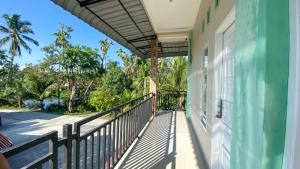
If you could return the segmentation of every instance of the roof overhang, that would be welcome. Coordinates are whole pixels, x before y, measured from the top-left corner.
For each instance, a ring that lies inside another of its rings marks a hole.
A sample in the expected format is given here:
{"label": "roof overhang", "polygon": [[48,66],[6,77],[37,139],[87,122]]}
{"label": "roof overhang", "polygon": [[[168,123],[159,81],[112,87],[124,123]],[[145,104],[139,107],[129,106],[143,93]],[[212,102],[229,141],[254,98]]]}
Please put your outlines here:
{"label": "roof overhang", "polygon": [[[157,49],[158,49],[158,57],[181,56],[186,56],[188,53],[188,42],[187,44],[188,31],[193,28],[195,20],[193,17],[197,15],[199,7],[192,10],[193,12],[186,13],[187,8],[195,5],[194,1],[198,2],[201,0],[51,0],[55,3],[95,28],[129,49],[138,56],[145,58],[149,58],[151,50],[149,42],[154,39],[158,39]],[[162,4],[162,8],[152,10],[154,5]],[[170,22],[169,24],[161,24],[169,18]],[[163,9],[168,9],[164,15],[162,15]],[[178,18],[178,15],[185,15],[185,17]],[[192,14],[194,16],[190,19]],[[156,19],[160,17],[162,19]]]}

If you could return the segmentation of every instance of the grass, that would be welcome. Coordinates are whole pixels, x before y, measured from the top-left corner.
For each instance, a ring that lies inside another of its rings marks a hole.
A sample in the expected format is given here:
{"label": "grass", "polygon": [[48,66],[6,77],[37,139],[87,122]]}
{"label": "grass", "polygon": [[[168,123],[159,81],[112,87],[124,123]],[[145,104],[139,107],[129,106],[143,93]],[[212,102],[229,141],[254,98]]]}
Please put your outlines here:
{"label": "grass", "polygon": [[2,105],[0,106],[0,110],[3,109],[9,110],[13,110],[24,111],[29,110],[31,109],[25,108],[20,108],[12,106],[6,105]]}
{"label": "grass", "polygon": [[[1,105],[0,108],[0,110],[9,110],[22,111],[39,112],[51,114],[58,115],[65,115],[72,116],[85,117],[98,113],[100,112],[84,110],[79,110],[75,112],[71,113],[68,112],[64,110],[50,111],[42,111],[39,109],[21,108],[16,107],[7,105]],[[108,120],[112,119],[112,114],[108,114],[102,117],[103,118]]]}

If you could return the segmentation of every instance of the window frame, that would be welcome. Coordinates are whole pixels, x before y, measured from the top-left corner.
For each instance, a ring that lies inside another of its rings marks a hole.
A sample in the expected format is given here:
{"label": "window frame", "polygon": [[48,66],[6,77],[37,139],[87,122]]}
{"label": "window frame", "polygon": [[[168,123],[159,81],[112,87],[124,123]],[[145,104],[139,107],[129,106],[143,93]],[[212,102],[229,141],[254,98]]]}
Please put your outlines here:
{"label": "window frame", "polygon": [[220,4],[220,0],[215,0],[214,2],[215,6],[215,9],[217,9]]}
{"label": "window frame", "polygon": [[207,44],[202,51],[203,51],[201,58],[201,75],[200,79],[201,81],[200,98],[201,96],[200,103],[200,110],[201,108],[200,116],[200,120],[202,125],[205,130],[207,129],[207,121],[208,105],[207,107],[208,99],[208,90],[207,92],[208,86],[208,73],[209,55],[209,48]]}

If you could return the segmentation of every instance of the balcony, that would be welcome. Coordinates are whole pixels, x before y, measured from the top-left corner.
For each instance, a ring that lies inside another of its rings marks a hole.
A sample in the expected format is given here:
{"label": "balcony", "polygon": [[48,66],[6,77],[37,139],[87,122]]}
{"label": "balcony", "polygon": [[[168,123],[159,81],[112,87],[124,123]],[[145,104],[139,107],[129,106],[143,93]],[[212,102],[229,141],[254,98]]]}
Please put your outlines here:
{"label": "balcony", "polygon": [[[63,126],[63,134],[62,138],[58,138],[58,132],[54,131],[40,137],[32,141],[3,150],[2,152],[9,162],[12,168],[49,168],[53,169],[60,168],[68,169],[73,168],[92,168],[102,169],[115,168],[122,168],[126,169],[137,168],[149,168],[153,169],[170,168],[188,168],[190,169],[195,168],[206,169],[204,160],[202,156],[195,137],[194,132],[187,119],[184,112],[185,93],[178,92],[174,93],[166,92],[158,94],[157,103],[159,110],[154,117],[152,110],[154,98],[153,94],[149,94],[123,104],[101,113],[96,114],[71,124],[67,124]],[[86,127],[90,122],[94,124],[99,118],[110,115],[112,119],[88,129]]]}

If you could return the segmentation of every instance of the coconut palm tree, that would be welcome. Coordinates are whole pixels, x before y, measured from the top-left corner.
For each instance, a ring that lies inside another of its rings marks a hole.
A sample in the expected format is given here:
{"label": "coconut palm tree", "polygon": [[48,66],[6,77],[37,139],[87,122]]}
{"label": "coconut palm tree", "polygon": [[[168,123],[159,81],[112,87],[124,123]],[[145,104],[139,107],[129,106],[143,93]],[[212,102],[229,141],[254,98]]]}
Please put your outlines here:
{"label": "coconut palm tree", "polygon": [[184,57],[177,57],[173,60],[172,67],[172,77],[173,77],[171,82],[174,88],[180,91],[184,91],[186,90],[187,76],[187,59]]}
{"label": "coconut palm tree", "polygon": [[[11,56],[11,69],[12,69],[15,56],[17,56],[21,57],[22,53],[21,47],[24,48],[30,55],[32,50],[26,42],[28,42],[32,43],[37,46],[40,44],[35,40],[28,36],[28,34],[34,34],[34,33],[31,27],[31,23],[28,21],[22,21],[21,19],[21,15],[15,14],[11,16],[5,14],[2,16],[6,23],[6,26],[2,25],[0,25],[0,32],[6,35],[1,39],[0,40],[0,46],[2,46],[6,44],[6,43],[10,43],[8,52]],[[10,72],[10,76],[11,78],[11,74]]]}
{"label": "coconut palm tree", "polygon": [[3,65],[7,58],[6,52],[5,51],[0,49],[0,66]]}
{"label": "coconut palm tree", "polygon": [[102,63],[101,68],[105,68],[104,67],[107,57],[107,52],[110,47],[113,43],[108,41],[108,39],[103,39],[105,40],[102,40],[99,42],[101,51],[102,51]]}
{"label": "coconut palm tree", "polygon": [[163,89],[171,90],[182,91],[186,90],[186,82],[187,76],[186,72],[187,60],[185,57],[175,57],[171,59],[169,59],[165,58],[161,59],[158,65],[159,69],[160,85],[160,89],[165,90]]}
{"label": "coconut palm tree", "polygon": [[[73,28],[70,26],[66,26],[68,25],[61,24],[57,32],[53,33],[53,34],[56,38],[53,44],[45,48],[44,49],[45,52],[53,56],[55,56],[57,61],[58,67],[58,76],[60,75],[61,71],[61,63],[63,59],[64,61],[64,53],[65,49],[71,46],[70,42],[71,36],[72,31],[73,33]],[[58,105],[60,105],[60,97],[61,85],[57,85],[57,96]],[[64,82],[60,81],[59,82],[58,84],[62,84]],[[56,53],[56,57],[55,54],[54,53]]]}
{"label": "coconut palm tree", "polygon": [[136,55],[132,55],[130,56],[120,48],[117,52],[117,55],[122,59],[124,72],[129,75],[132,76],[134,76],[136,74],[136,70],[138,65],[139,59]]}

